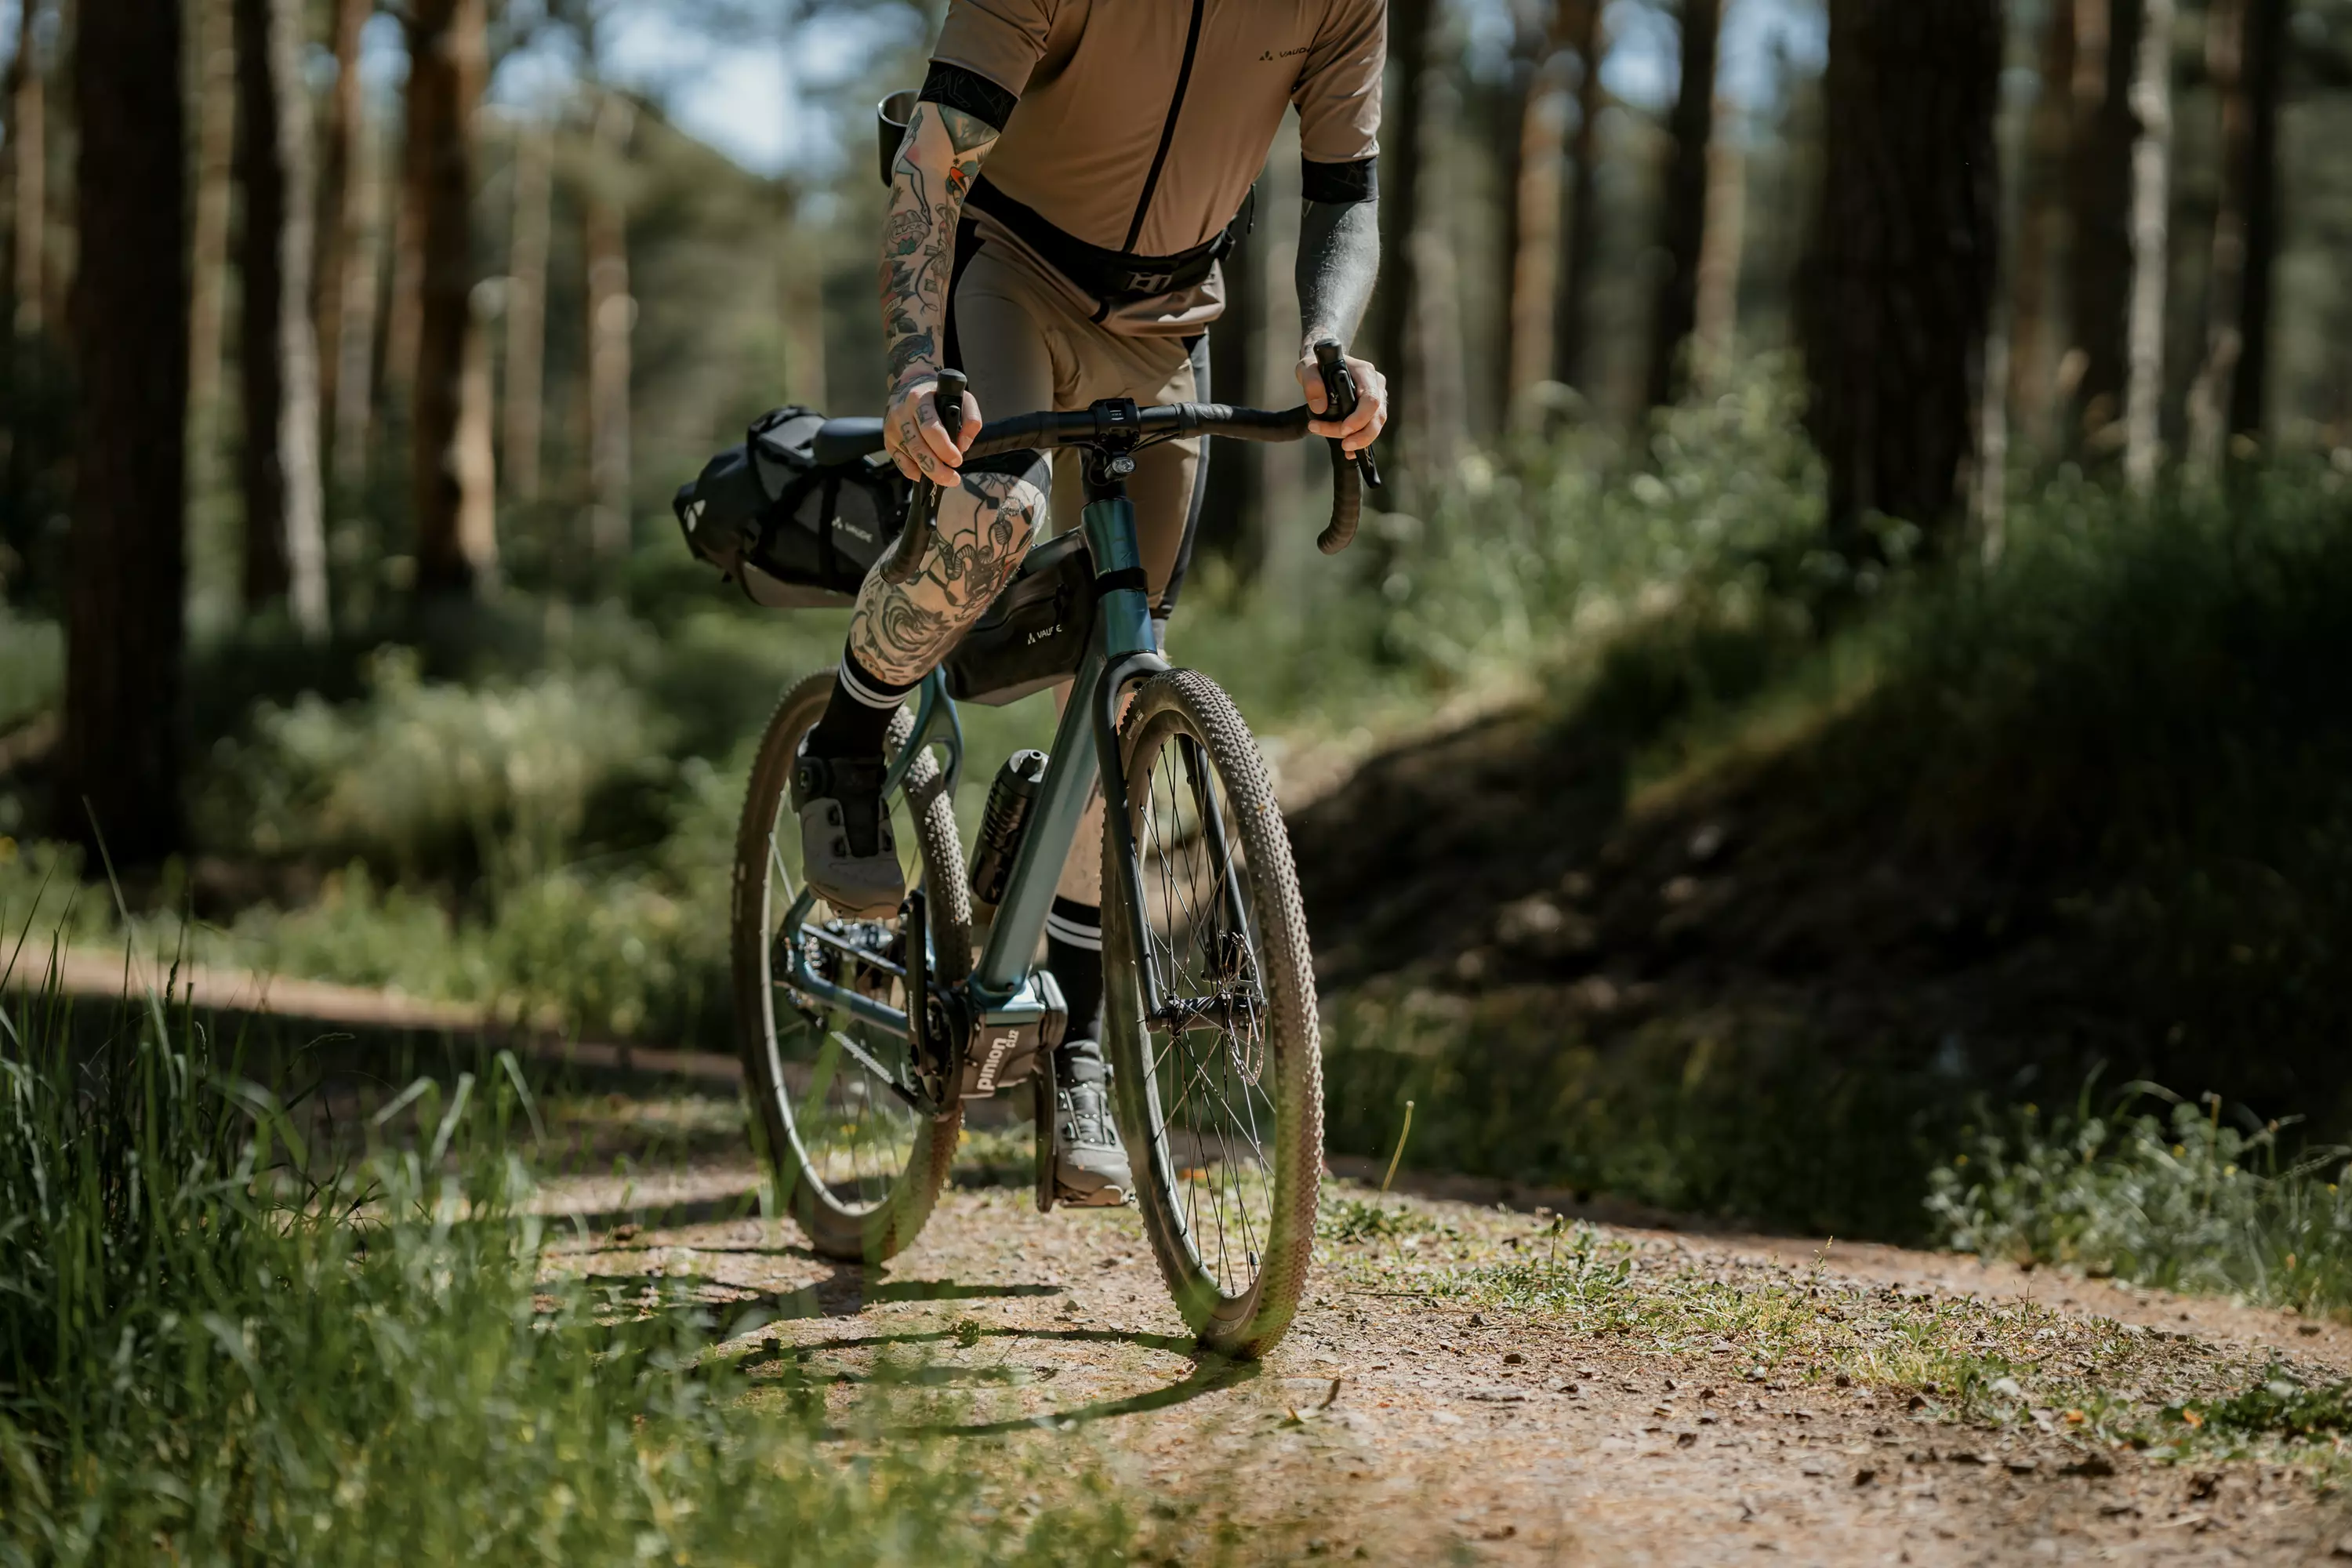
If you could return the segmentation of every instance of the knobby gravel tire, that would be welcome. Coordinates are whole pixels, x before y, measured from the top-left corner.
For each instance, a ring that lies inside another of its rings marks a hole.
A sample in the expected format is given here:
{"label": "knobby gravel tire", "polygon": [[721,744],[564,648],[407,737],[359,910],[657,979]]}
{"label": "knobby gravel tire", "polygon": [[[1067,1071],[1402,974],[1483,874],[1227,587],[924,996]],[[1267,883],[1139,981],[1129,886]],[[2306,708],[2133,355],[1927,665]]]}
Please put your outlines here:
{"label": "knobby gravel tire", "polygon": [[[1172,1037],[1144,1020],[1138,965],[1144,956],[1118,890],[1130,874],[1104,834],[1106,1026],[1117,1113],[1136,1173],[1139,1204],[1161,1272],[1181,1314],[1207,1351],[1250,1359],[1269,1352],[1290,1324],[1309,1276],[1323,1146],[1319,1038],[1310,947],[1287,833],[1255,744],[1230,699],[1202,674],[1181,669],[1142,683],[1121,726],[1120,757],[1147,886],[1146,910],[1163,968],[1183,969],[1175,931],[1230,924],[1213,920],[1181,921],[1174,910],[1186,900],[1161,879],[1154,913],[1154,837],[1146,830],[1155,797],[1183,779],[1181,739],[1189,738],[1223,788],[1228,863],[1238,847],[1255,932],[1244,970],[1254,971],[1265,1023],[1217,1033],[1218,1045],[1184,1051],[1207,1030]],[[1258,1169],[1267,1179],[1265,1221],[1244,1284],[1215,1258],[1232,1215],[1216,1210],[1217,1242],[1207,1237],[1211,1213],[1201,1199],[1222,1181],[1247,1187],[1251,1166],[1229,1144],[1213,1144],[1185,1105],[1211,1100],[1176,1079],[1222,1076],[1227,1114],[1253,1105],[1258,1090],[1273,1104],[1271,1137],[1256,1138]],[[1169,858],[1196,867],[1212,860],[1196,820],[1189,835],[1172,826],[1157,840]],[[1202,969],[1231,977],[1234,958]],[[1234,945],[1215,931],[1202,947]]]}

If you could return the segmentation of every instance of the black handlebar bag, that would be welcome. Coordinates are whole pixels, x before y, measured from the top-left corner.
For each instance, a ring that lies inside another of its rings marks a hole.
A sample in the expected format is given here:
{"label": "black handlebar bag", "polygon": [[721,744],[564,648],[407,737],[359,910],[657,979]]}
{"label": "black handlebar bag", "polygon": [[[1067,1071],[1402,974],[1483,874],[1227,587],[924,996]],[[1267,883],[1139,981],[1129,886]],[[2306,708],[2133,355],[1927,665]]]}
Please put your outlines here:
{"label": "black handlebar bag", "polygon": [[[826,416],[803,407],[787,406],[764,415],[751,426],[743,443],[718,454],[674,498],[674,510],[691,552],[740,584],[752,602],[772,608],[843,607],[851,604],[869,570],[894,542],[906,519],[913,488],[885,458],[865,457],[833,463],[819,462],[815,445]],[[950,694],[959,700],[1003,706],[1074,676],[1090,643],[1095,612],[1091,559],[1075,530],[1032,548],[1013,578],[945,660]]]}
{"label": "black handlebar bag", "polygon": [[836,607],[850,604],[870,567],[891,545],[905,520],[911,487],[887,461],[866,458],[830,464],[818,462],[814,445],[825,416],[802,406],[773,409],[752,423],[742,444],[717,454],[674,498],[674,510],[692,553],[739,583],[751,601],[770,608]]}

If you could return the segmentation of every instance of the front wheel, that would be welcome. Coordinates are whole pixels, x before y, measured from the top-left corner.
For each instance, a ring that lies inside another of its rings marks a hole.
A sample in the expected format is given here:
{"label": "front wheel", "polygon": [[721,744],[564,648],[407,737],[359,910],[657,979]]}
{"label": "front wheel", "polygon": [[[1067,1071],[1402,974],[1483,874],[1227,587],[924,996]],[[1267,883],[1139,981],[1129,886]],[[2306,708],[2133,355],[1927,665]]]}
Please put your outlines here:
{"label": "front wheel", "polygon": [[[1113,835],[1105,832],[1105,1026],[1119,1122],[1136,1168],[1139,1205],[1160,1267],[1180,1310],[1207,1350],[1252,1358],[1269,1351],[1289,1326],[1308,1274],[1322,1152],[1319,1047],[1311,953],[1287,835],[1255,745],[1229,698],[1201,673],[1177,670],[1142,684],[1121,728],[1121,763],[1139,864],[1122,865]],[[1147,931],[1137,932],[1121,890],[1138,880]],[[1158,982],[1160,1013],[1146,1016],[1143,965]]]}

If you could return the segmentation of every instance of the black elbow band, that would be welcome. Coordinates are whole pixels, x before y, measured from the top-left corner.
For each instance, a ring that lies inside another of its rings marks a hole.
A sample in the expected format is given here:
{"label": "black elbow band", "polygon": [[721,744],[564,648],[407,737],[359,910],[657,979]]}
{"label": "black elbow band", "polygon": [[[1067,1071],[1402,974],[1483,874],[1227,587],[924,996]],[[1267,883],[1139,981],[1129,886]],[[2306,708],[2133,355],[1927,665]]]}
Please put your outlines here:
{"label": "black elbow band", "polygon": [[1370,158],[1346,163],[1326,163],[1302,159],[1302,196],[1305,201],[1335,205],[1355,204],[1377,198],[1377,160]]}
{"label": "black elbow band", "polygon": [[931,63],[918,99],[959,110],[1001,132],[1016,104],[1018,96],[977,72],[959,65],[936,60]]}

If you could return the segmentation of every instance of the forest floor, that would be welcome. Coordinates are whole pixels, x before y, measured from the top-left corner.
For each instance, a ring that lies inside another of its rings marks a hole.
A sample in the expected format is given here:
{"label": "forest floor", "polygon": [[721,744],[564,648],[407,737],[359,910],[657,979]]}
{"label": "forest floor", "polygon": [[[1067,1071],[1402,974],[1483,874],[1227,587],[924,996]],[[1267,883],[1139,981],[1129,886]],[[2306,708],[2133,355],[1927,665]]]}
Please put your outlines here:
{"label": "forest floor", "polygon": [[[707,1302],[718,1322],[758,1321],[725,1348],[773,1397],[825,1404],[845,1453],[913,1430],[971,1445],[995,1506],[1018,1514],[1088,1476],[1134,1500],[1147,1560],[1700,1563],[1743,1560],[1940,1563],[2058,1561],[2315,1563],[2352,1556],[2352,1504],[2339,1499],[2340,1439],[2295,1440],[2211,1412],[2250,1389],[2323,1391],[2352,1373],[2352,1327],[1940,1254],[1555,1215],[1521,1193],[1518,1208],[1328,1183],[1315,1277],[1297,1326],[1261,1366],[1199,1358],[1171,1306],[1134,1211],[1036,1214],[1022,1171],[965,1168],[913,1248],[882,1268],[832,1265],[811,1255],[791,1226],[745,1216],[755,1173],[728,1148],[735,1108],[718,1100],[626,1100],[571,1101],[558,1129],[595,1175],[545,1187],[547,1211],[580,1216],[547,1262],[633,1302]],[[633,1166],[622,1150],[657,1124],[672,1158]]]}

